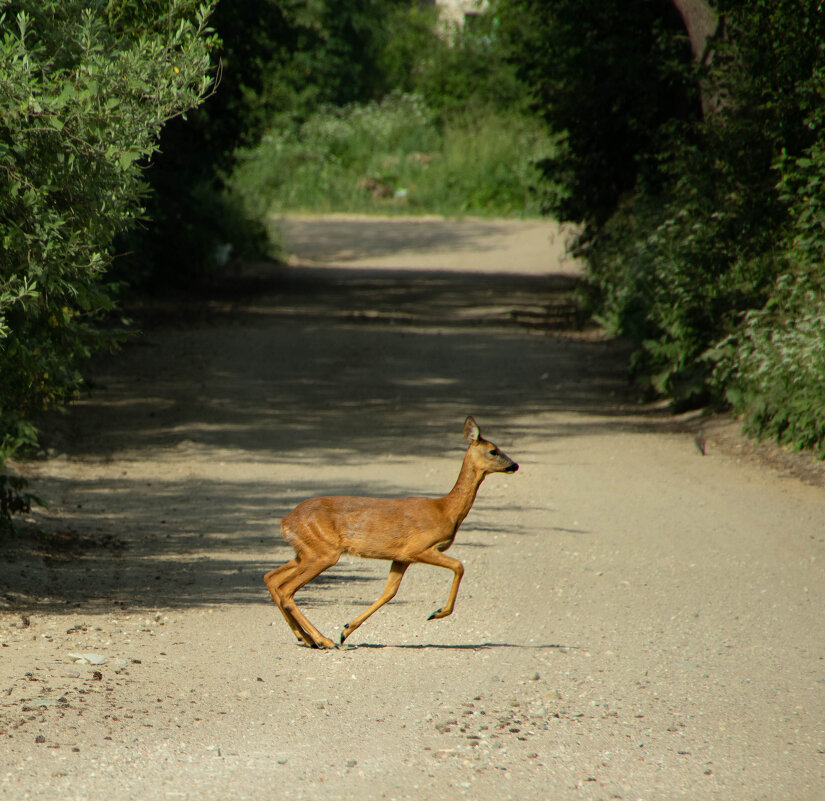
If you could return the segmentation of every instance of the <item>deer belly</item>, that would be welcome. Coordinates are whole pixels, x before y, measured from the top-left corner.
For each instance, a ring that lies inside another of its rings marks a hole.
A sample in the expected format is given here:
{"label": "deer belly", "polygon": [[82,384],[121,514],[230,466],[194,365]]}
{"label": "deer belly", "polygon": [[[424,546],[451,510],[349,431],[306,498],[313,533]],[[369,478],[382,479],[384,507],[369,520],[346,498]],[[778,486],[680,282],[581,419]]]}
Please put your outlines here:
{"label": "deer belly", "polygon": [[404,561],[415,561],[416,556],[436,543],[445,539],[445,533],[440,531],[427,514],[422,521],[422,515],[406,514],[390,507],[383,510],[371,509],[350,517],[343,527],[341,540],[344,550],[359,557]]}
{"label": "deer belly", "polygon": [[344,550],[358,557],[405,561],[410,551],[410,538],[388,531],[377,532],[370,530],[365,530],[355,527],[347,530],[344,539]]}

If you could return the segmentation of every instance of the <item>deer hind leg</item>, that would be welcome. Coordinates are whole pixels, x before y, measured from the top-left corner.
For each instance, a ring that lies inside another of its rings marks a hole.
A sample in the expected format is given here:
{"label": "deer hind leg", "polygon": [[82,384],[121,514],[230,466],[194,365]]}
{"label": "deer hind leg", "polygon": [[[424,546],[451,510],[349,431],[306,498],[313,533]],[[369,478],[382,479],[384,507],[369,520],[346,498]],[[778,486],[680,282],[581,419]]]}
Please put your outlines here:
{"label": "deer hind leg", "polygon": [[265,574],[264,579],[272,598],[289,626],[299,641],[311,647],[315,647],[314,641],[302,628],[295,619],[284,607],[279,586],[293,574],[298,567],[298,559],[293,559],[280,567]]}
{"label": "deer hind leg", "polygon": [[453,571],[454,577],[448,598],[447,603],[429,616],[428,620],[439,619],[450,615],[453,611],[457,594],[464,572],[463,564],[458,560],[442,553],[435,549],[431,548],[418,555],[414,561],[418,562],[443,567]]}
{"label": "deer hind leg", "polygon": [[340,637],[340,643],[343,644],[347,637],[368,619],[371,615],[395,596],[409,563],[397,561],[393,561],[391,566],[390,571],[383,593],[376,601],[344,627]]}
{"label": "deer hind leg", "polygon": [[296,559],[296,565],[294,571],[285,578],[277,590],[281,600],[281,608],[285,617],[289,616],[303,634],[310,639],[309,643],[312,647],[328,649],[336,647],[334,642],[322,634],[308,619],[298,607],[294,600],[294,594],[306,584],[325,570],[337,563],[340,553],[331,553],[309,556],[301,553]]}

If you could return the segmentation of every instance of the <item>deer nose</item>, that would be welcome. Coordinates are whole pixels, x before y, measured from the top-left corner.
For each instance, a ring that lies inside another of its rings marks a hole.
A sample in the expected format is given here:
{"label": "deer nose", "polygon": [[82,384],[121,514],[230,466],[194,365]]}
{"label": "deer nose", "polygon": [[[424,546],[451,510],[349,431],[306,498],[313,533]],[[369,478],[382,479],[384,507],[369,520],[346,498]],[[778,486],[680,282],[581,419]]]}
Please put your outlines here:
{"label": "deer nose", "polygon": [[519,470],[519,466],[517,463],[513,463],[505,469],[505,472],[509,473],[513,473]]}

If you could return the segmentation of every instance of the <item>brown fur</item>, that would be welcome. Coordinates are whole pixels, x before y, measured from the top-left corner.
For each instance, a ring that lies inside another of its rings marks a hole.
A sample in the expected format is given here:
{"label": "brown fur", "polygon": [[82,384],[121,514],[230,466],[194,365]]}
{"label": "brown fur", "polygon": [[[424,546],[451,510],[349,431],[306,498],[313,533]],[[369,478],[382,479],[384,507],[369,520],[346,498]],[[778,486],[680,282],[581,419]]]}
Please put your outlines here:
{"label": "brown fur", "polygon": [[391,560],[392,564],[384,592],[375,603],[345,626],[340,639],[341,643],[371,615],[394,596],[409,564],[419,562],[444,567],[453,571],[454,578],[447,603],[429,618],[437,619],[451,614],[464,570],[461,562],[443,554],[452,544],[457,531],[473,504],[479,486],[487,474],[495,472],[516,472],[518,465],[491,443],[483,439],[473,417],[468,417],[464,425],[464,434],[469,444],[456,484],[447,495],[435,499],[420,497],[386,499],[346,496],[326,496],[304,500],[282,519],[282,535],[296,550],[295,558],[265,575],[264,580],[274,601],[297,638],[311,647],[330,648],[335,644],[319,632],[294,603],[294,595],[304,585],[337,562],[343,551],[360,557]]}

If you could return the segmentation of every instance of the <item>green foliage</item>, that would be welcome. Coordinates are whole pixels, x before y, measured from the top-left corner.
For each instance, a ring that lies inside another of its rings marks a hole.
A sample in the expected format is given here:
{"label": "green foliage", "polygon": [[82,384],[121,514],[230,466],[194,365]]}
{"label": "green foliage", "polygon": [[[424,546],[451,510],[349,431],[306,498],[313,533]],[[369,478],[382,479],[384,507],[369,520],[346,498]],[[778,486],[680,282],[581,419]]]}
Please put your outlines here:
{"label": "green foliage", "polygon": [[155,284],[185,286],[220,268],[221,256],[229,247],[235,256],[250,258],[271,255],[263,222],[234,190],[235,182],[227,179],[234,168],[236,150],[255,146],[276,115],[297,126],[323,104],[341,105],[378,99],[389,87],[382,62],[390,17],[396,4],[388,0],[325,0],[309,3],[298,0],[219,0],[210,21],[220,37],[221,76],[215,95],[185,119],[174,120],[163,129],[159,152],[148,175],[152,190],[148,211],[153,224],[121,245],[131,255],[125,263],[132,277],[137,273]]}
{"label": "green foliage", "polygon": [[554,143],[544,127],[528,117],[491,108],[485,109],[477,103],[463,113],[450,116],[444,126],[441,153],[433,162],[435,168],[424,175],[417,188],[418,203],[427,209],[444,214],[472,214],[506,216],[523,216],[538,215],[541,210],[540,199],[534,188],[541,178],[536,164],[554,150]]}
{"label": "green foliage", "polygon": [[294,124],[284,118],[266,134],[258,147],[239,153],[239,165],[233,176],[233,186],[245,199],[248,207],[263,216],[271,209],[340,210],[359,205],[359,199],[367,194],[358,182],[372,174],[376,180],[385,180],[382,170],[400,168],[402,154],[411,153],[418,145],[431,150],[438,138],[420,101],[408,95],[397,95],[379,104],[356,104],[344,107],[324,106],[302,123]]}
{"label": "green foliage", "polygon": [[804,275],[784,275],[779,279],[773,296],[765,308],[749,312],[737,332],[714,349],[713,354],[718,361],[716,379],[724,378],[727,399],[744,417],[746,430],[758,436],[769,436],[794,447],[810,449],[825,459],[825,359],[821,358],[825,350],[825,281],[821,274],[815,277]]}
{"label": "green foliage", "polygon": [[[383,4],[385,28],[377,33],[374,20],[363,28],[371,33],[372,50],[358,57],[372,62],[378,76],[371,82],[349,81],[349,101],[344,104],[339,82],[320,83],[312,99],[329,101],[315,106],[299,103],[277,115],[258,147],[239,149],[238,164],[228,182],[230,191],[241,197],[251,215],[261,218],[271,210],[417,212],[452,214],[529,214],[538,212],[538,200],[533,188],[539,177],[534,164],[553,150],[554,141],[539,122],[526,113],[529,92],[506,57],[499,34],[500,23],[494,11],[479,16],[471,30],[447,38],[437,30],[435,12],[405,3]],[[320,64],[327,63],[323,52],[316,57]]]}
{"label": "green foliage", "polygon": [[340,105],[355,102],[366,102],[379,98],[391,88],[387,83],[380,64],[386,41],[385,25],[393,8],[392,0],[325,0],[320,6],[320,13],[315,23],[320,34],[307,70],[311,83],[318,87],[318,102]]}
{"label": "green foliage", "polygon": [[[626,3],[513,2],[512,6],[531,20],[524,42],[538,34],[553,47],[513,55],[539,91],[536,101],[554,130],[566,136],[565,144],[544,166],[558,188],[548,207],[585,225],[577,247],[589,264],[595,311],[614,330],[630,336],[636,347],[632,365],[640,381],[686,406],[722,398],[743,414],[747,429],[825,453],[822,335],[825,246],[825,192],[820,188],[825,172],[825,14],[817,0],[725,0],[712,4],[723,20],[719,33],[712,41],[710,63],[700,70],[685,58],[685,38],[667,2],[637,3],[630,14]],[[682,101],[668,103],[661,93],[670,84]],[[697,90],[702,92],[708,117],[700,116]]]}
{"label": "green foliage", "polygon": [[641,182],[657,181],[657,154],[674,121],[693,119],[698,109],[698,95],[685,75],[685,65],[690,63],[690,53],[678,13],[670,0],[500,0],[501,37],[510,61],[517,66],[520,77],[533,90],[533,105],[553,130],[564,137],[563,146],[545,160],[542,165],[548,181],[547,211],[560,219],[600,224],[615,211],[617,204]]}
{"label": "green foliage", "polygon": [[93,3],[65,0],[0,0],[0,351],[0,460],[36,440],[34,423],[39,413],[70,398],[81,384],[81,365],[94,349],[113,344],[116,334],[100,325],[113,311],[116,288],[107,277],[113,238],[139,218],[145,159],[154,151],[161,128],[168,119],[197,104],[209,89],[209,36],[205,25],[209,7],[187,0],[147,4],[136,24],[131,4],[123,2]]}
{"label": "green foliage", "polygon": [[258,147],[241,152],[231,185],[254,215],[263,216],[271,211],[298,210],[308,211],[423,212],[450,214],[511,214],[538,213],[538,204],[529,187],[537,179],[529,160],[545,154],[551,143],[539,122],[492,111],[479,117],[469,112],[438,125],[433,114],[418,95],[391,94],[378,103],[323,107],[298,126],[282,121],[268,132]]}
{"label": "green foliage", "polygon": [[[428,45],[420,49],[409,71],[405,89],[420,95],[442,124],[457,116],[477,115],[481,116],[492,111],[500,115],[507,113],[519,116],[528,109],[530,94],[528,87],[518,79],[516,67],[507,59],[507,52],[500,34],[501,22],[494,7],[486,13],[476,15],[470,27],[455,31],[448,40],[434,27],[430,28]],[[387,49],[394,50],[397,43],[390,39]]]}
{"label": "green foliage", "polygon": [[[741,325],[709,353],[715,366],[714,380],[735,409],[743,414],[746,429],[757,436],[769,436],[795,447],[810,449],[825,459],[825,277],[825,145],[817,143],[796,159],[782,158],[781,165],[780,198],[786,202],[791,221],[780,261],[781,271],[764,306],[749,311]],[[819,118],[820,108],[814,108],[811,114]]]}
{"label": "green foliage", "polygon": [[436,32],[437,14],[435,5],[428,8],[423,5],[400,2],[393,5],[384,19],[384,46],[377,59],[377,69],[384,76],[385,92],[389,90],[402,93],[412,93],[420,89],[420,73],[422,64],[441,44]]}

